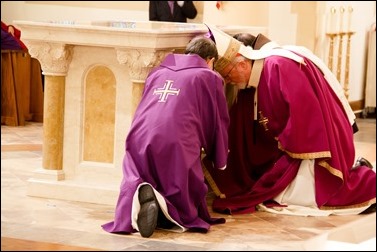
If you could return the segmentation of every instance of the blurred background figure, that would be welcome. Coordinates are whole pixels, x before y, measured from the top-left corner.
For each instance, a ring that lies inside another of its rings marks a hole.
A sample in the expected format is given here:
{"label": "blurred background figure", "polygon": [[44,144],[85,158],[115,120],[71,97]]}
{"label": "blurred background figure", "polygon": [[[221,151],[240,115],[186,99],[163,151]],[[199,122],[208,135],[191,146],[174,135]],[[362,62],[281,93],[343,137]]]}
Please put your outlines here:
{"label": "blurred background figure", "polygon": [[194,19],[197,14],[197,10],[195,6],[192,1],[149,1],[149,21],[158,21],[179,22],[186,23],[188,19]]}
{"label": "blurred background figure", "polygon": [[21,31],[12,25],[8,25],[1,21],[1,49],[4,50],[28,50],[24,43],[21,40]]}

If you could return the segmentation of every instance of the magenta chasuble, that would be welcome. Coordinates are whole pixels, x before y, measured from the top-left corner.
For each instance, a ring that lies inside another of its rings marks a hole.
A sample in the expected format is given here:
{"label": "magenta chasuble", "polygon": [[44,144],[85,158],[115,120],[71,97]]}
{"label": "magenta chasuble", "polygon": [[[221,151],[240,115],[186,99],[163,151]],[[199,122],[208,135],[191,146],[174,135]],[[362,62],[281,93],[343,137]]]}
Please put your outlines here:
{"label": "magenta chasuble", "polygon": [[214,210],[223,213],[242,213],[253,212],[258,204],[269,202],[289,185],[297,174],[302,159],[314,159],[315,197],[317,206],[321,209],[356,207],[365,206],[375,202],[376,192],[376,173],[368,167],[363,166],[351,170],[355,157],[352,127],[339,100],[316,66],[305,58],[306,65],[300,64],[292,60],[277,56],[271,56],[265,59],[258,89],[258,122],[253,120],[254,114],[253,107],[255,88],[240,90],[237,101],[230,110],[229,146],[230,150],[227,169],[223,171],[209,170],[221,191],[227,197],[214,199],[213,206]]}

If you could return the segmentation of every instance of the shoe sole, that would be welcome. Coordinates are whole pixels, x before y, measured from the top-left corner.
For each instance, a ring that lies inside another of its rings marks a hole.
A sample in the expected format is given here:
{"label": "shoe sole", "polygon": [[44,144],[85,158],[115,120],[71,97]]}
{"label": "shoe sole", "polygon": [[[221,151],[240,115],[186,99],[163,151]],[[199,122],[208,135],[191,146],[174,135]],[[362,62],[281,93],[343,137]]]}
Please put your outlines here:
{"label": "shoe sole", "polygon": [[141,236],[146,238],[150,237],[153,233],[157,225],[158,218],[159,206],[156,198],[153,191],[152,187],[149,185],[143,185],[139,190],[139,201],[141,206],[140,211],[138,215],[137,222],[139,230]]}

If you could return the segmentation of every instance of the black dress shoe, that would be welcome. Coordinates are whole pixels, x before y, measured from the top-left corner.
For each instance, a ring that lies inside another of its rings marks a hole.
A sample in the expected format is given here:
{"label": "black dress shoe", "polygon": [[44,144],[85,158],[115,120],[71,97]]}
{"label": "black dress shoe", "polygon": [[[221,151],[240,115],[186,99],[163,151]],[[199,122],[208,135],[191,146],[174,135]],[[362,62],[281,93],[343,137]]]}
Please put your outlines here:
{"label": "black dress shoe", "polygon": [[156,227],[158,218],[159,206],[156,198],[152,188],[150,185],[144,185],[140,187],[138,196],[140,204],[140,211],[138,214],[137,222],[139,230],[141,236],[146,238],[150,237],[153,233]]}
{"label": "black dress shoe", "polygon": [[360,166],[366,166],[372,169],[373,169],[373,165],[366,159],[362,157],[359,157],[356,162],[354,166],[353,165],[353,169],[354,169]]}

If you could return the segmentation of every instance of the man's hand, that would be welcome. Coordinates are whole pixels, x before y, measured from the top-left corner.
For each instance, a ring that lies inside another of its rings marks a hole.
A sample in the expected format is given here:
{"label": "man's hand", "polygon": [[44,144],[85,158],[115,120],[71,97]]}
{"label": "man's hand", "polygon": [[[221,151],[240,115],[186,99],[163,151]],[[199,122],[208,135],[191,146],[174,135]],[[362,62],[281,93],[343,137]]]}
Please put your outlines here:
{"label": "man's hand", "polygon": [[8,33],[9,33],[14,37],[15,36],[14,33],[14,27],[11,25],[9,25],[8,28]]}
{"label": "man's hand", "polygon": [[184,5],[184,1],[177,1],[177,4],[181,7]]}

